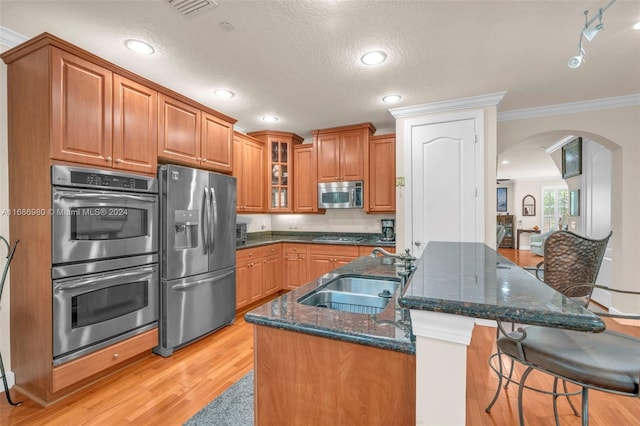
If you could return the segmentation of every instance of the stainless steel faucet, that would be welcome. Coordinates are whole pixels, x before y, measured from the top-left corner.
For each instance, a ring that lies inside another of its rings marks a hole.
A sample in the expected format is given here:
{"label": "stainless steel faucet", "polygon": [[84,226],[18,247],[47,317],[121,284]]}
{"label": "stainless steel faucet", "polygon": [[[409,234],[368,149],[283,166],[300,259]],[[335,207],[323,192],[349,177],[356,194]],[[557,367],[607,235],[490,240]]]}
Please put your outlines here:
{"label": "stainless steel faucet", "polygon": [[411,271],[414,267],[413,262],[417,259],[411,255],[410,249],[406,248],[404,253],[391,253],[387,251],[380,247],[375,247],[372,251],[370,255],[372,258],[376,258],[378,254],[382,254],[385,257],[394,258],[398,259],[402,261],[402,265],[398,265],[404,267],[406,271]]}

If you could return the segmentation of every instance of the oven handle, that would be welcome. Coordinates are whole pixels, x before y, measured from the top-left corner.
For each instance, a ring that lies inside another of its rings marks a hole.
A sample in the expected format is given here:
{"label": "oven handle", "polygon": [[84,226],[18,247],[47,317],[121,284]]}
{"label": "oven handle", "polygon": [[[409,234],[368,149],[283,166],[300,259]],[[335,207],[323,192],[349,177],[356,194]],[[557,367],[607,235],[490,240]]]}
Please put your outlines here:
{"label": "oven handle", "polygon": [[108,280],[120,279],[152,272],[157,268],[153,267],[147,267],[132,271],[114,274],[107,278],[104,276],[86,279],[79,279],[60,284],[56,284],[54,287],[54,291],[60,291],[77,289],[91,286],[96,284],[105,282],[105,278]]}
{"label": "oven handle", "polygon": [[199,285],[221,280],[235,273],[235,271],[231,271],[224,274],[216,276],[212,279],[205,279],[187,283],[171,285],[171,290],[186,290],[192,287]]}
{"label": "oven handle", "polygon": [[77,193],[61,191],[57,191],[54,196],[54,199],[85,199],[108,200],[120,200],[124,199],[137,201],[151,203],[156,203],[156,198],[152,196],[142,196],[118,193],[109,194],[103,193]]}

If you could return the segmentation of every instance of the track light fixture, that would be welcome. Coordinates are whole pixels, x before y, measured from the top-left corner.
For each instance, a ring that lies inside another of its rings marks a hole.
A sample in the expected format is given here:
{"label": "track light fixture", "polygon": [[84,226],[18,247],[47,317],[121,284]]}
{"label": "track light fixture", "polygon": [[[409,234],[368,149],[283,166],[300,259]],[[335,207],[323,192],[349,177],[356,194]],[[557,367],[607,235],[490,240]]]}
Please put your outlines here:
{"label": "track light fixture", "polygon": [[585,55],[585,51],[583,47],[583,37],[587,39],[587,41],[592,41],[600,30],[604,29],[604,25],[602,21],[604,12],[617,0],[611,0],[607,5],[599,9],[597,14],[590,19],[588,18],[589,10],[584,11],[585,19],[585,25],[580,34],[578,55],[571,57],[568,62],[568,66],[571,68],[578,68],[584,60]]}

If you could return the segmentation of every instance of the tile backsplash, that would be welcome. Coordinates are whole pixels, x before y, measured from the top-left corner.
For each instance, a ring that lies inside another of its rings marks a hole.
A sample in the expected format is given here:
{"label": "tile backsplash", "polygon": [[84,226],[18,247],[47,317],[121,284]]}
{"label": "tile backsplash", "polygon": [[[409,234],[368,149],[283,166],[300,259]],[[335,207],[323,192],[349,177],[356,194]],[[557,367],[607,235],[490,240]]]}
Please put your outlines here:
{"label": "tile backsplash", "polygon": [[284,231],[319,232],[372,233],[381,233],[380,219],[395,218],[395,214],[367,214],[359,209],[328,209],[325,214],[279,214],[269,215],[265,214],[247,215],[237,215],[237,221],[247,223],[248,233],[266,231]]}

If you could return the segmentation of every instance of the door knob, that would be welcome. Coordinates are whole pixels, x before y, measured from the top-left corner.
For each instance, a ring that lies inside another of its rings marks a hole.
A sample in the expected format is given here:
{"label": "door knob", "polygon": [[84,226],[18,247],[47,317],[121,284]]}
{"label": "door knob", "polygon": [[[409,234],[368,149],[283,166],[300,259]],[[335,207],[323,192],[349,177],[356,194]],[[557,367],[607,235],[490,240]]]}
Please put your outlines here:
{"label": "door knob", "polygon": [[415,246],[419,247],[422,243],[420,241],[416,241],[414,242]]}

